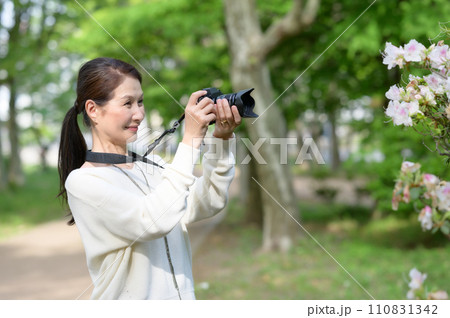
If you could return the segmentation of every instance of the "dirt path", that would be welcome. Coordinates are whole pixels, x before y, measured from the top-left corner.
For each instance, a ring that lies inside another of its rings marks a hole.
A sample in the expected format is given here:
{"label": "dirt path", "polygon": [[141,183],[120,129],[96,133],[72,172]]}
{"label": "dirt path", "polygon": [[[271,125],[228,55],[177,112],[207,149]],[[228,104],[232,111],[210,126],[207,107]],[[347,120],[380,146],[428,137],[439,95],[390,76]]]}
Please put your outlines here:
{"label": "dirt path", "polygon": [[[89,299],[92,291],[91,280],[87,268],[83,245],[76,226],[67,226],[64,220],[40,225],[27,232],[0,242],[0,299]],[[225,215],[224,211],[212,218],[193,224],[188,227],[192,250],[194,254],[200,247],[209,234]],[[236,195],[236,181],[233,182],[230,195]]]}
{"label": "dirt path", "polygon": [[[76,227],[69,227],[62,221],[48,223],[37,227],[28,232],[1,242],[0,247],[0,293],[0,299],[76,299],[91,283],[85,261],[84,250]],[[90,291],[80,297],[80,299],[89,299]]]}
{"label": "dirt path", "polygon": [[[38,226],[27,233],[11,238],[0,243],[0,295],[0,299],[89,299],[92,290],[91,281],[88,273],[84,251],[78,231],[75,226],[70,227],[62,222],[53,222]],[[213,218],[191,225],[189,229],[193,254],[199,248],[210,232],[214,229],[215,225],[223,219],[224,214],[222,213]]]}
{"label": "dirt path", "polygon": [[[87,270],[83,246],[77,229],[66,225],[64,221],[43,224],[25,233],[0,242],[0,299],[89,299],[92,290],[90,277]],[[211,219],[199,222],[189,227],[190,238],[194,256],[210,233],[223,218],[226,213],[222,213]],[[314,196],[314,188],[321,186],[311,179],[301,179],[294,182],[297,196],[300,200]],[[347,190],[340,194],[345,198],[355,198],[348,185],[338,184],[327,182],[328,186],[334,186]],[[239,191],[237,180],[234,180],[230,189],[230,196],[238,195]]]}

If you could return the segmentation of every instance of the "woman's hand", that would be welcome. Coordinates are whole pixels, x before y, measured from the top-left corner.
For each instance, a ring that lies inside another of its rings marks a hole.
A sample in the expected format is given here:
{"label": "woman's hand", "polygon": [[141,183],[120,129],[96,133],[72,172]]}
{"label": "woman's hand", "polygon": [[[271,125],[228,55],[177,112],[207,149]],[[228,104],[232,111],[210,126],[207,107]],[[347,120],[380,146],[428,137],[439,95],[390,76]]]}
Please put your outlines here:
{"label": "woman's hand", "polygon": [[211,99],[206,97],[197,103],[199,98],[207,93],[207,92],[203,90],[192,93],[185,109],[185,131],[182,142],[195,148],[199,148],[208,128],[210,122],[216,120],[215,106]]}
{"label": "woman's hand", "polygon": [[235,128],[241,124],[241,117],[237,108],[234,104],[231,108],[227,99],[216,99],[217,106],[215,111],[216,113],[216,119],[215,128],[213,136],[217,138],[226,139],[232,138]]}

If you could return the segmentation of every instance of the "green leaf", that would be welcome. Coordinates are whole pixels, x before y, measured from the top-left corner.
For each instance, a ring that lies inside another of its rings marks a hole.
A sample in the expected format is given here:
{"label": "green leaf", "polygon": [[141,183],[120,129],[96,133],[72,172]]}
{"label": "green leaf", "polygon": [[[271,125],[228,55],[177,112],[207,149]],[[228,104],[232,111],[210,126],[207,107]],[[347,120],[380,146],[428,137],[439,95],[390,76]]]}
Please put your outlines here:
{"label": "green leaf", "polygon": [[411,201],[415,201],[416,200],[420,197],[422,190],[421,188],[415,187],[410,189],[410,197]]}
{"label": "green leaf", "polygon": [[443,234],[448,235],[450,234],[450,227],[448,222],[445,222],[447,223],[443,223],[445,224],[441,226],[440,229]]}

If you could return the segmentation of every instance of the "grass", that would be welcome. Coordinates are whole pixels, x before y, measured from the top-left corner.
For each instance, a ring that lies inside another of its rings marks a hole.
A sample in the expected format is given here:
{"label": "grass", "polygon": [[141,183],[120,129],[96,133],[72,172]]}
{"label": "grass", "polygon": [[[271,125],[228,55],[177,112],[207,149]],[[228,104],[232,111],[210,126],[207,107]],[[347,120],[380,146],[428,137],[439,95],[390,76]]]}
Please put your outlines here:
{"label": "grass", "polygon": [[[371,295],[377,299],[405,299],[408,290],[409,270],[414,267],[428,274],[425,284],[429,290],[442,289],[449,292],[450,270],[450,243],[441,235],[422,232],[415,216],[410,219],[401,219],[390,217],[373,220],[371,212],[362,207],[302,202],[299,207],[302,212],[302,224],[355,279],[351,277],[309,237],[299,228],[298,233],[303,235],[295,240],[293,248],[287,253],[260,253],[261,229],[243,223],[244,210],[235,200],[231,200],[226,218],[210,235],[203,247],[194,254],[194,275],[197,299],[370,299]],[[28,168],[26,172],[27,184],[23,187],[0,192],[0,240],[41,223],[57,219],[64,220],[65,213],[57,196],[59,180],[56,168],[43,172],[35,168]],[[365,288],[360,287],[355,280]]]}
{"label": "grass", "polygon": [[425,284],[429,290],[442,289],[449,291],[450,269],[450,246],[447,239],[422,232],[416,220],[399,220],[392,217],[370,222],[365,225],[349,219],[338,219],[327,222],[304,221],[303,225],[339,263],[338,264],[307,235],[303,235],[296,240],[293,248],[287,253],[262,253],[258,251],[261,244],[261,231],[257,228],[243,224],[240,220],[241,211],[231,204],[229,214],[209,238],[203,248],[194,255],[194,276],[196,283],[196,294],[198,299],[372,299],[406,299],[409,279],[408,274],[413,267],[428,274]]}
{"label": "grass", "polygon": [[0,240],[22,232],[31,227],[44,222],[57,219],[63,219],[65,214],[60,202],[56,197],[59,191],[59,177],[56,168],[50,168],[44,172],[36,167],[28,167],[25,169],[26,183],[23,187],[14,187],[0,192]]}

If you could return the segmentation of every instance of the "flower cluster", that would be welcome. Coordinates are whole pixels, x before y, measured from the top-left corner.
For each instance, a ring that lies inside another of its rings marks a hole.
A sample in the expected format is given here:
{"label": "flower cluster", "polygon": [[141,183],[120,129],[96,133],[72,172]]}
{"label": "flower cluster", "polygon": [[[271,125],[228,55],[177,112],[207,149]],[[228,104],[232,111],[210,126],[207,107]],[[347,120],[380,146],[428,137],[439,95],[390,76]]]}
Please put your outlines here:
{"label": "flower cluster", "polygon": [[432,230],[436,231],[440,229],[442,233],[450,237],[450,182],[443,181],[434,175],[426,173],[421,173],[419,163],[414,163],[406,161],[402,163],[401,170],[393,191],[392,206],[393,210],[397,210],[400,202],[408,203],[417,200],[421,200],[423,207],[420,209],[418,219],[420,222],[423,230]]}
{"label": "flower cluster", "polygon": [[447,292],[441,290],[433,292],[426,292],[423,284],[426,278],[427,278],[427,274],[423,274],[415,268],[410,270],[409,275],[411,280],[408,285],[410,289],[407,294],[407,299],[421,299],[440,300],[444,300],[449,298]]}
{"label": "flower cluster", "polygon": [[386,47],[383,56],[383,64],[388,65],[388,70],[396,66],[402,68],[410,62],[418,62],[430,68],[443,71],[446,75],[450,67],[450,51],[448,45],[444,45],[443,41],[440,41],[437,45],[433,44],[428,48],[414,39],[411,39],[409,43],[404,46],[397,47],[388,42],[386,43]]}
{"label": "flower cluster", "polygon": [[[450,127],[449,123],[450,117],[450,48],[442,41],[427,48],[422,44],[413,39],[403,47],[397,47],[387,41],[383,55],[383,63],[390,69],[397,66],[401,69],[405,68],[409,70],[411,66],[427,70],[428,74],[422,77],[410,74],[408,83],[404,86],[400,85],[392,85],[385,95],[389,100],[388,106],[385,113],[388,117],[392,118],[394,125],[415,126],[422,124],[424,134],[431,135],[436,143],[436,148],[440,154],[450,156],[450,147],[448,143],[450,136]],[[444,153],[440,151],[439,147],[444,148]]]}
{"label": "flower cluster", "polygon": [[[383,63],[390,69],[397,66],[401,69],[409,70],[412,65],[426,70],[427,74],[421,77],[410,74],[408,83],[404,85],[393,85],[386,93],[389,103],[385,113],[388,117],[392,118],[394,125],[414,126],[415,130],[420,133],[431,136],[436,144],[436,151],[441,155],[448,157],[447,164],[450,160],[450,48],[442,42],[427,47],[413,39],[403,47],[397,47],[388,42],[383,53]],[[440,180],[437,176],[421,172],[419,163],[406,162],[402,163],[401,170],[393,191],[392,208],[397,211],[400,201],[408,203],[413,201],[422,203],[419,207],[415,206],[419,213],[418,218],[423,230],[431,230],[435,232],[439,230],[450,238],[450,183]],[[411,279],[407,299],[449,299],[446,291],[427,292],[423,285],[427,275],[421,273],[414,267],[409,274]]]}

